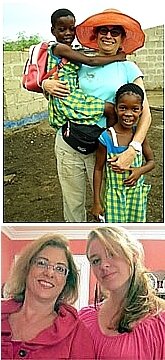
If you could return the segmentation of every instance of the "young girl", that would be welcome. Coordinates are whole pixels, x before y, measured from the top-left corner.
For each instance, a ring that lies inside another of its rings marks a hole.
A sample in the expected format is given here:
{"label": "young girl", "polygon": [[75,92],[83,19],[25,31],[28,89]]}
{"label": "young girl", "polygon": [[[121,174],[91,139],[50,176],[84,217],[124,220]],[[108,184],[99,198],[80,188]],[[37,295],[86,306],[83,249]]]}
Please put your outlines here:
{"label": "young girl", "polygon": [[115,100],[116,106],[116,110],[118,121],[114,126],[109,128],[102,133],[99,139],[100,141],[96,156],[96,162],[94,172],[94,204],[92,210],[92,214],[97,218],[105,212],[105,222],[146,222],[146,217],[147,195],[151,186],[144,184],[144,179],[143,175],[154,168],[154,164],[153,153],[146,137],[142,145],[142,152],[146,162],[142,164],[142,153],[137,153],[136,157],[130,168],[121,173],[113,172],[109,165],[106,168],[106,177],[105,196],[104,200],[105,208],[101,206],[100,196],[104,165],[107,163],[109,158],[124,151],[133,138],[136,129],[135,125],[142,113],[143,107],[144,94],[142,89],[134,83],[130,83],[122,86],[117,91]]}
{"label": "young girl", "polygon": [[[93,96],[87,95],[79,88],[78,77],[78,71],[82,63],[88,65],[94,66],[107,64],[116,61],[125,60],[125,53],[120,53],[113,56],[86,56],[78,51],[72,50],[71,45],[75,37],[75,16],[70,10],[64,9],[59,9],[54,12],[51,17],[51,25],[52,23],[51,31],[58,42],[49,49],[48,71],[52,69],[54,66],[59,65],[58,78],[63,81],[68,84],[70,95],[62,99],[49,95],[49,103],[48,108],[50,125],[56,128],[58,128],[65,123],[67,119],[84,124],[93,125],[97,124],[103,114],[109,118],[111,124],[114,124],[115,120],[114,105]],[[68,60],[61,68],[61,60],[63,57]],[[119,34],[116,28],[114,36],[119,36]]]}

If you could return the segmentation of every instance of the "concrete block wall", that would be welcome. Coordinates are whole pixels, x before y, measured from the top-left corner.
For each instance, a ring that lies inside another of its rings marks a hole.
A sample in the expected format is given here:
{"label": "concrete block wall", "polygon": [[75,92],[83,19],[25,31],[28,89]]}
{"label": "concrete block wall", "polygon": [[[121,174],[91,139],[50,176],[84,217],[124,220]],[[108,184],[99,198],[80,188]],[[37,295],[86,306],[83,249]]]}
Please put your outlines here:
{"label": "concrete block wall", "polygon": [[[47,100],[40,94],[29,92],[22,88],[21,82],[21,78],[23,67],[28,56],[28,50],[23,52],[8,51],[4,52],[4,127],[13,127],[36,121],[47,118]],[[163,62],[164,48],[164,25],[145,30],[146,38],[145,46],[134,54],[129,56],[130,59],[136,62],[144,74],[144,82],[146,90],[163,89],[164,84],[164,80],[163,76],[164,72],[163,68],[164,64]]]}
{"label": "concrete block wall", "polygon": [[28,50],[23,52],[19,51],[8,51],[4,52],[4,120],[8,123],[8,127],[14,123],[14,121],[17,126],[17,120],[22,119],[22,124],[29,123],[33,114],[33,118],[39,114],[44,114],[47,110],[47,101],[42,94],[33,93],[26,90],[22,87],[21,80],[24,65],[28,57]]}
{"label": "concrete block wall", "polygon": [[145,44],[143,48],[136,51],[133,55],[129,56],[130,59],[136,62],[139,67],[142,71],[144,75],[144,82],[146,90],[159,90],[164,88],[164,32],[164,25],[159,26],[145,30],[146,37]]}

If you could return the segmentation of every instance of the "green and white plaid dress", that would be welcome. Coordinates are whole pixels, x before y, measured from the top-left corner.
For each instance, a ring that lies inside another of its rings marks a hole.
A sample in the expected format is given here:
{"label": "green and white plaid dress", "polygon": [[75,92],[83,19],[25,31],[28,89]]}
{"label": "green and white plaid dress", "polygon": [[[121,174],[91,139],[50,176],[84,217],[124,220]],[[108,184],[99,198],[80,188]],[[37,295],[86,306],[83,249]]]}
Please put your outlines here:
{"label": "green and white plaid dress", "polygon": [[[125,186],[123,182],[129,175],[129,171],[119,174],[111,170],[111,168],[106,164],[106,174],[105,197],[104,201],[105,211],[105,216],[106,222],[115,223],[127,223],[142,222],[146,222],[147,196],[152,185],[144,184],[144,176],[141,176],[138,180],[135,186],[131,187]],[[107,147],[107,158],[111,158],[116,155],[126,150],[128,146],[118,146],[116,134],[114,128],[109,128],[113,137],[111,138],[106,129],[99,138],[99,139],[102,144]],[[142,164],[142,154],[138,154],[131,165],[133,167],[140,167]]]}
{"label": "green and white plaid dress", "polygon": [[[69,87],[70,91],[70,95],[63,99],[56,98],[50,95],[48,99],[49,101],[48,105],[49,121],[50,125],[56,128],[60,128],[68,119],[81,124],[88,124],[92,125],[97,124],[103,114],[104,110],[105,101],[90,95],[84,94],[82,90],[79,88],[78,75],[79,65],[72,63],[68,61],[64,66],[60,69],[58,74],[59,80],[65,81],[67,80]],[[61,59],[53,55],[51,46],[48,51],[49,54],[48,59],[48,71],[60,63]]]}

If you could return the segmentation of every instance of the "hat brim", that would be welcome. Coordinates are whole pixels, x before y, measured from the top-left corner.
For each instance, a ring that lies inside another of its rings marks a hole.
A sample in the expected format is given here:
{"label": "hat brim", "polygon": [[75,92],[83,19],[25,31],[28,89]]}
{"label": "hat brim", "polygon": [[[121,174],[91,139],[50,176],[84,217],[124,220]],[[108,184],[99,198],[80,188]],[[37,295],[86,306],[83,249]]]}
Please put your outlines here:
{"label": "hat brim", "polygon": [[122,45],[122,49],[126,54],[130,54],[134,51],[144,46],[145,39],[145,35],[141,27],[140,23],[131,17],[117,11],[108,11],[107,11],[91,16],[83,22],[76,27],[76,34],[77,38],[81,45],[90,48],[99,50],[98,49],[97,39],[93,39],[93,29],[100,26],[120,25],[124,28],[126,35],[123,41]]}

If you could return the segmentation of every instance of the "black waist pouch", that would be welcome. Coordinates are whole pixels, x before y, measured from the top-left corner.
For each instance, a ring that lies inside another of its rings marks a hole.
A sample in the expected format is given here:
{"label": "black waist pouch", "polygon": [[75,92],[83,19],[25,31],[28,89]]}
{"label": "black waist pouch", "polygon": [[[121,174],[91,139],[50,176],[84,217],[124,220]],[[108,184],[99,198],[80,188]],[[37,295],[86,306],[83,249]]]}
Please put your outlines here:
{"label": "black waist pouch", "polygon": [[90,125],[78,124],[69,120],[62,126],[62,133],[64,141],[74,149],[85,155],[89,154],[93,152],[97,149],[99,143],[98,139],[101,134],[105,129],[106,128],[101,128],[97,125]]}

